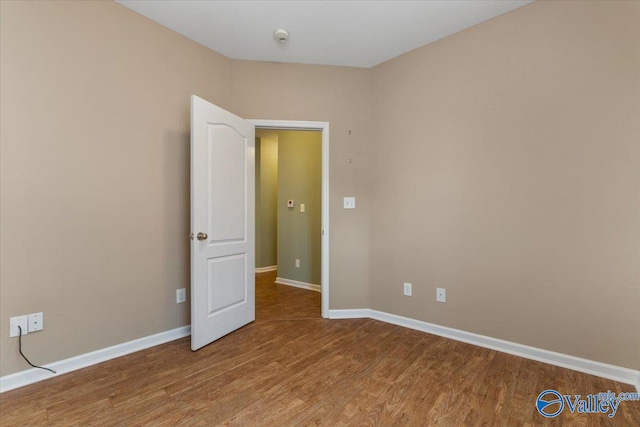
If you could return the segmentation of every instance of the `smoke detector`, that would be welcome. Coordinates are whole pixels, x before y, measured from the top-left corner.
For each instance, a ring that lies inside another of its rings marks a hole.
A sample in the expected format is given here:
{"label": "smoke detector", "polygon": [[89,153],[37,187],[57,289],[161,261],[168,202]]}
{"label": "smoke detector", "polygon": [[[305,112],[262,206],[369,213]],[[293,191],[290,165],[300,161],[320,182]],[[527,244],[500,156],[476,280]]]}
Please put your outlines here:
{"label": "smoke detector", "polygon": [[289,34],[287,30],[283,29],[277,29],[274,33],[273,35],[275,40],[276,40],[282,44],[283,44],[287,43],[289,36]]}

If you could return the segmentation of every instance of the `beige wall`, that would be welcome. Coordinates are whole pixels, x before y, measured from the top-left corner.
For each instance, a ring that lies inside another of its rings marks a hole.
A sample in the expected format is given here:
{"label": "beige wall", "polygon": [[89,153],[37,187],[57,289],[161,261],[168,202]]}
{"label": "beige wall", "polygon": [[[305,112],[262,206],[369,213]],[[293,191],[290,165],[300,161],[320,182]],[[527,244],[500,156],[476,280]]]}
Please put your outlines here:
{"label": "beige wall", "polygon": [[[330,305],[331,309],[368,307],[368,281],[369,216],[370,126],[370,69],[286,64],[246,61],[232,61],[232,112],[246,118],[257,119],[330,121],[330,291]],[[357,196],[357,210],[342,210],[342,196]]]}
{"label": "beige wall", "polygon": [[[375,158],[371,207],[371,308],[490,336],[640,370],[640,84],[640,2],[538,2],[382,64],[373,70],[373,127]],[[435,302],[435,287],[447,288],[447,304]],[[413,282],[413,298],[402,297],[402,281]]]}
{"label": "beige wall", "polygon": [[26,337],[24,344],[34,363],[48,363],[185,325],[190,323],[189,304],[175,304],[175,289],[189,286],[189,96],[195,93],[223,107],[230,108],[231,61],[113,2],[0,2],[1,6],[1,154],[0,375],[5,375],[29,368],[18,354],[16,339],[9,339],[8,317],[43,311],[45,330]]}
{"label": "beige wall", "polygon": [[[331,223],[331,307],[340,308],[367,306],[367,218],[365,180],[369,116],[369,69],[283,65],[231,61],[113,2],[1,2],[1,198],[0,376],[28,368],[17,354],[17,340],[8,338],[8,317],[44,311],[45,331],[27,336],[25,343],[34,362],[48,363],[189,324],[189,304],[175,304],[175,289],[189,285],[189,96],[194,93],[235,113],[251,118],[331,121]],[[359,194],[359,211],[345,213],[337,207],[343,195]]]}
{"label": "beige wall", "polygon": [[[231,61],[112,2],[1,2],[0,16],[1,108],[0,376],[27,368],[8,336],[8,317],[40,311],[45,313],[45,331],[26,337],[33,362],[46,363],[189,324],[189,304],[175,305],[175,289],[189,285],[189,135],[189,97],[193,92],[245,118],[330,121],[331,308],[372,308],[640,370],[640,143],[639,3],[537,2],[371,69]],[[447,287],[448,303],[435,304],[435,286]],[[342,196],[357,196],[357,210],[342,210]],[[414,297],[402,297],[401,282],[414,282]]]}

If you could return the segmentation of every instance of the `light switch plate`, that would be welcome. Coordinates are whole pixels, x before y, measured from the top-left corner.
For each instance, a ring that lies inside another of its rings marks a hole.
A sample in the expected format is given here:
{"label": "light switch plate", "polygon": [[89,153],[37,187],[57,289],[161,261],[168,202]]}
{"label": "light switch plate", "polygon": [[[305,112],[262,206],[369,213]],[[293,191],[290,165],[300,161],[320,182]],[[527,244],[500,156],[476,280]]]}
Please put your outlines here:
{"label": "light switch plate", "polygon": [[303,213],[305,212],[305,204],[301,203],[303,204],[300,204],[300,212]]}
{"label": "light switch plate", "polygon": [[356,207],[356,202],[355,197],[344,197],[343,201],[344,205],[344,209],[355,209]]}
{"label": "light switch plate", "polygon": [[446,302],[446,289],[442,288],[437,288],[437,293],[436,298],[437,302]]}

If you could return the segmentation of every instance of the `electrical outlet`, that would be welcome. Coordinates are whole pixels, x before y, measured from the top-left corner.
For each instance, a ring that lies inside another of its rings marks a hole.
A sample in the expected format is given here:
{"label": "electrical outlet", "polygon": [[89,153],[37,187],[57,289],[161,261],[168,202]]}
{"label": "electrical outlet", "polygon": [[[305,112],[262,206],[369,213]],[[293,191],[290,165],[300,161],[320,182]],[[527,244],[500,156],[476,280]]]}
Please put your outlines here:
{"label": "electrical outlet", "polygon": [[300,259],[295,259],[295,266],[296,268],[300,268]]}
{"label": "electrical outlet", "polygon": [[182,303],[186,302],[186,290],[185,288],[181,288],[176,290],[176,303]]}
{"label": "electrical outlet", "polygon": [[28,332],[30,333],[39,331],[43,330],[43,313],[42,312],[38,313],[28,314]]}
{"label": "electrical outlet", "polygon": [[446,302],[446,289],[442,288],[437,288],[436,297],[437,302]]}
{"label": "electrical outlet", "polygon": [[22,335],[28,334],[28,315],[14,317],[10,318],[10,337],[16,337],[20,335],[20,330],[18,327],[19,325],[22,330]]}
{"label": "electrical outlet", "polygon": [[404,296],[412,296],[412,285],[411,283],[407,283],[405,282],[403,286],[404,286],[403,289]]}

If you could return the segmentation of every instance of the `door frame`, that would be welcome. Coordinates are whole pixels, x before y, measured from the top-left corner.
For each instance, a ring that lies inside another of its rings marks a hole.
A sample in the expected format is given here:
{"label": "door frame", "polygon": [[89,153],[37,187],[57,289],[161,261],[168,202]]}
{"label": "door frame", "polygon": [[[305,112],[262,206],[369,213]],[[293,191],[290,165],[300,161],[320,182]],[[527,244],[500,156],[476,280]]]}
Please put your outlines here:
{"label": "door frame", "polygon": [[281,130],[310,130],[322,132],[322,186],[321,219],[322,232],[321,239],[321,316],[324,318],[329,318],[329,211],[329,122],[313,121],[266,120],[258,119],[246,119],[258,129]]}

